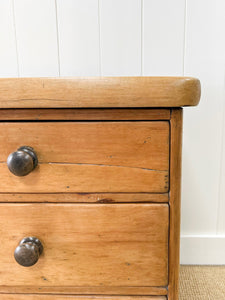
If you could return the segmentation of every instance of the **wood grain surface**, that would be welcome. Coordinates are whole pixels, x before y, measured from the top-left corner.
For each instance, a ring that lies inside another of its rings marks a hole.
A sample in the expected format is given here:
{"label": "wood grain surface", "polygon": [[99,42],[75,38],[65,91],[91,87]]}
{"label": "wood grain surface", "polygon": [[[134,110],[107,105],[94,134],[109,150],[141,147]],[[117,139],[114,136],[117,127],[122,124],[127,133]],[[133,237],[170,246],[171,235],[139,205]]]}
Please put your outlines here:
{"label": "wood grain surface", "polygon": [[[109,204],[105,205],[91,204],[0,204],[0,233],[1,237],[0,258],[0,266],[1,286],[15,286],[60,287],[75,286],[120,287],[145,286],[166,286],[168,282],[167,264],[168,260],[168,231],[169,213],[167,204]],[[36,265],[26,268],[17,264],[13,256],[14,251],[21,239],[28,236],[34,236],[40,239],[44,247],[44,251]]]}
{"label": "wood grain surface", "polygon": [[37,295],[27,294],[29,295],[23,294],[22,295],[16,294],[0,294],[0,299],[5,300],[55,300],[53,299],[60,300],[95,300],[93,299],[100,300],[166,300],[166,297],[160,296],[162,297],[148,296],[72,296],[66,295],[68,296],[52,295]]}
{"label": "wood grain surface", "polygon": [[0,79],[0,108],[59,108],[82,107],[86,108],[91,107],[97,108],[103,107],[175,107],[197,105],[200,98],[200,84],[199,80],[188,77],[80,77],[74,78],[4,78]]}
{"label": "wood grain surface", "polygon": [[179,261],[180,253],[180,208],[181,186],[181,168],[182,146],[182,109],[178,108],[172,110],[171,119],[171,135],[170,170],[170,216],[169,251],[169,277],[168,296],[168,300],[178,300],[179,298],[178,291],[179,293],[179,273],[180,259]]}
{"label": "wood grain surface", "polygon": [[135,167],[150,169],[168,170],[169,160],[169,122],[165,121],[159,122],[148,122],[46,122],[23,122],[15,123],[6,122],[0,123],[0,129],[1,133],[0,138],[0,162],[5,162],[9,154],[20,146],[24,145],[33,147],[38,155],[39,163],[63,163],[112,165]]}
{"label": "wood grain surface", "polygon": [[137,203],[141,202],[146,203],[144,202],[161,203],[165,203],[169,201],[169,197],[168,193],[161,194],[153,193],[63,193],[35,194],[29,193],[31,194],[17,194],[19,193],[12,194],[4,193],[6,194],[0,193],[0,202],[51,202],[56,203],[60,202],[66,203],[64,202],[84,203],[127,203],[132,202]]}
{"label": "wood grain surface", "polygon": [[16,109],[12,108],[10,109],[0,109],[0,120],[33,120],[37,121],[48,120],[53,120],[60,121],[69,120],[73,121],[78,120],[90,120],[104,121],[111,120],[141,120],[139,121],[148,120],[170,120],[170,109],[162,109],[164,108],[156,109],[147,109],[149,108],[143,109],[139,108],[139,109],[132,108],[128,109],[124,108],[120,109],[108,108],[110,109],[97,109],[93,108],[89,109],[87,108],[59,109],[44,109],[46,108],[38,109]]}
{"label": "wood grain surface", "polygon": [[118,287],[112,286],[62,286],[31,286],[1,286],[0,284],[0,296],[3,294],[33,294],[50,295],[54,294],[55,295],[109,295],[119,296],[117,295],[126,296],[128,295],[133,296],[141,296],[139,295],[146,296],[163,296],[168,294],[167,286],[154,287],[150,286],[146,287],[140,286],[131,287],[117,286]]}
{"label": "wood grain surface", "polygon": [[[8,122],[0,123],[0,171],[2,178],[0,185],[1,192],[16,193],[39,193],[82,192],[158,192],[163,193],[168,191],[169,145],[169,125],[168,121],[154,122],[147,122],[43,122],[39,123],[31,122],[12,123]],[[39,162],[38,167],[28,175],[23,177],[17,177],[9,172],[6,163],[8,155],[24,145],[33,147],[37,154]]]}
{"label": "wood grain surface", "polygon": [[2,163],[0,166],[0,173],[2,177],[0,184],[0,188],[1,192],[14,193],[67,193],[76,192],[80,193],[93,192],[129,192],[133,193],[140,192],[153,192],[164,193],[168,191],[168,171],[164,171],[144,170],[140,168],[121,167],[113,166],[78,165],[70,164],[42,164],[28,175],[23,177],[18,177],[9,172],[6,164]]}

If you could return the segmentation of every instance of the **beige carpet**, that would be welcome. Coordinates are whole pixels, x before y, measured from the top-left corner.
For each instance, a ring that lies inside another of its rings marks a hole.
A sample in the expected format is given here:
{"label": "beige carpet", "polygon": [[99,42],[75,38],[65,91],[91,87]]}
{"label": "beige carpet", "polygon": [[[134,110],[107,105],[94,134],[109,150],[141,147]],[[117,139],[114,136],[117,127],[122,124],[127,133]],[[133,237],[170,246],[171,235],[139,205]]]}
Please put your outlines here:
{"label": "beige carpet", "polygon": [[181,266],[180,273],[180,296],[179,300],[225,300],[225,266]]}

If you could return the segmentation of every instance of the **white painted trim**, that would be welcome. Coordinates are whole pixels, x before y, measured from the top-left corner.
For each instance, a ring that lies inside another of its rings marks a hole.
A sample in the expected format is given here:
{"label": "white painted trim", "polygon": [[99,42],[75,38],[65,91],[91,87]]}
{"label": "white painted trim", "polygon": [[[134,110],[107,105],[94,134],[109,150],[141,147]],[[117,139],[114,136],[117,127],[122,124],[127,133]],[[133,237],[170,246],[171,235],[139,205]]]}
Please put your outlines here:
{"label": "white painted trim", "polygon": [[225,22],[224,14],[225,8],[225,1],[220,1],[219,5],[216,11],[216,18],[215,18],[217,26],[217,30],[215,31],[217,36],[217,50],[218,48],[217,57],[220,58],[216,60],[217,66],[217,81],[216,79],[217,85],[218,94],[223,100],[223,123],[221,141],[222,141],[221,156],[220,169],[219,196],[218,210],[217,223],[217,234],[225,234],[225,136],[224,138],[225,130],[225,84],[225,39],[219,38],[224,34]]}
{"label": "white painted trim", "polygon": [[212,265],[225,265],[225,235],[182,235],[181,238],[181,264]]}

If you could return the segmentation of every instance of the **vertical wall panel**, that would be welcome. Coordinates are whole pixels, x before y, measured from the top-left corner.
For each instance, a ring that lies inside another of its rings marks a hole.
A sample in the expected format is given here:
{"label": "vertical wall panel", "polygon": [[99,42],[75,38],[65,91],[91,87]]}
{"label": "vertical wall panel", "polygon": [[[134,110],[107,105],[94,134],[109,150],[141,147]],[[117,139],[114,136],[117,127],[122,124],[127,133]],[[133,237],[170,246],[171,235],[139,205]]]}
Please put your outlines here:
{"label": "vertical wall panel", "polygon": [[[224,88],[223,95],[224,105],[223,103],[224,106],[223,111],[224,109],[223,117],[223,121],[222,140],[222,151],[221,164],[220,183],[218,211],[217,229],[217,233],[221,235],[225,235],[225,86]],[[225,69],[225,64],[224,66],[224,71]],[[225,54],[225,50],[224,48],[224,52]],[[225,79],[225,74],[224,77]]]}
{"label": "vertical wall panel", "polygon": [[56,21],[55,0],[14,0],[15,14],[15,22],[16,26],[19,64],[19,70],[20,76],[58,76],[58,57]]}
{"label": "vertical wall panel", "polygon": [[116,75],[120,76],[133,75],[141,75],[141,0],[100,0],[100,25],[101,47],[101,51],[102,75]]}
{"label": "vertical wall panel", "polygon": [[184,119],[183,167],[183,186],[182,217],[182,232],[185,234],[216,234],[217,216],[218,204],[221,149],[222,112],[224,101],[221,91],[224,87],[224,70],[221,66],[220,60],[222,53],[220,47],[220,41],[222,36],[224,36],[224,27],[222,30],[217,18],[219,13],[222,8],[222,0],[187,0],[187,11],[185,65],[185,75],[197,76],[201,80],[202,88],[202,95],[200,105],[196,108],[189,108],[185,110]]}
{"label": "vertical wall panel", "polygon": [[217,230],[218,234],[222,234],[225,235],[225,0],[216,0],[217,10],[216,16],[217,28],[216,34],[217,40],[217,48],[216,61],[217,67],[219,71],[219,94],[222,100],[223,106],[223,129],[221,138],[222,140],[222,149],[221,166],[220,189],[220,193],[218,211],[218,215]]}
{"label": "vertical wall panel", "polygon": [[143,75],[159,76],[163,75],[164,76],[182,75],[183,71],[183,60],[184,38],[184,30],[185,0],[169,0],[171,1],[163,0],[143,0]]}
{"label": "vertical wall panel", "polygon": [[13,2],[10,0],[1,0],[0,3],[0,77],[16,77],[18,76],[17,67],[17,58],[16,47],[15,32],[13,16]]}
{"label": "vertical wall panel", "polygon": [[100,75],[100,65],[99,56],[100,52],[99,45],[99,30],[98,7],[98,0],[57,0],[57,12],[59,40],[60,68],[60,72],[61,76],[89,76]]}

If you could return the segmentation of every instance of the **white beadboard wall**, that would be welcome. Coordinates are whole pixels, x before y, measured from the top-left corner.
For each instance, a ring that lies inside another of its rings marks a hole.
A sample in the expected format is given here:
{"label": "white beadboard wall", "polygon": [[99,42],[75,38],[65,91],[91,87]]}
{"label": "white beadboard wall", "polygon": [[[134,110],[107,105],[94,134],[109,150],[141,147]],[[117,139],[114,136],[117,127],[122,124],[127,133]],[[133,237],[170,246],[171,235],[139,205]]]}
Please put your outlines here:
{"label": "white beadboard wall", "polygon": [[202,84],[202,96],[200,105],[196,108],[186,108],[184,112],[183,169],[182,202],[181,264],[225,264],[225,32],[225,0],[55,0],[0,0],[0,77],[79,76],[184,76],[198,77]]}

